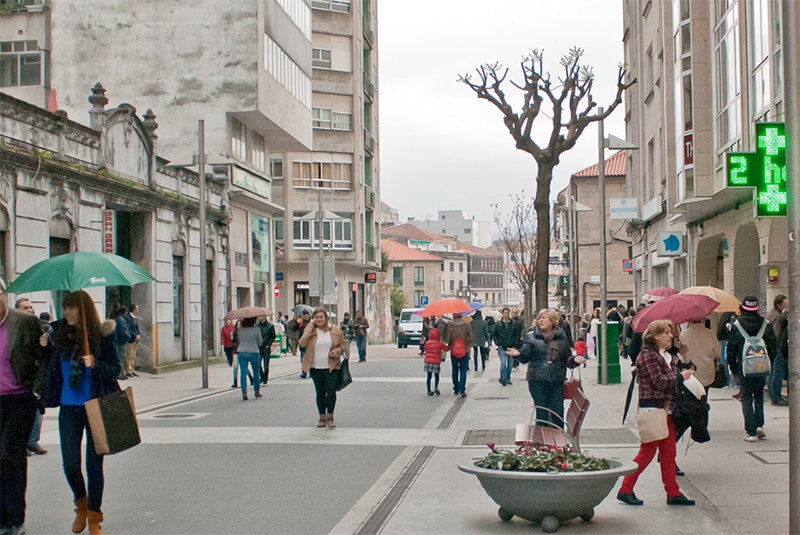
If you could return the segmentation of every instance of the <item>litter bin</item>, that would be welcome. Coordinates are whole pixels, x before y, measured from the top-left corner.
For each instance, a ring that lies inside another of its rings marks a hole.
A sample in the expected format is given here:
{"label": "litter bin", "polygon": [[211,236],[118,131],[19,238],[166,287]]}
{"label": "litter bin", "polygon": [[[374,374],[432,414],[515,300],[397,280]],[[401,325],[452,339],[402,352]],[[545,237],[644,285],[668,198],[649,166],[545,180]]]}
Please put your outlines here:
{"label": "litter bin", "polygon": [[[609,321],[607,325],[608,340],[606,344],[607,348],[608,368],[607,380],[608,384],[617,384],[621,382],[621,370],[619,360],[619,330],[620,326],[619,322]],[[598,359],[598,383],[602,385],[602,353],[601,348],[603,343],[601,330],[598,325],[598,347],[596,351]]]}
{"label": "litter bin", "polygon": [[286,335],[284,334],[276,334],[276,338],[272,345],[271,350],[271,358],[279,358],[286,355],[287,351],[288,351]]}

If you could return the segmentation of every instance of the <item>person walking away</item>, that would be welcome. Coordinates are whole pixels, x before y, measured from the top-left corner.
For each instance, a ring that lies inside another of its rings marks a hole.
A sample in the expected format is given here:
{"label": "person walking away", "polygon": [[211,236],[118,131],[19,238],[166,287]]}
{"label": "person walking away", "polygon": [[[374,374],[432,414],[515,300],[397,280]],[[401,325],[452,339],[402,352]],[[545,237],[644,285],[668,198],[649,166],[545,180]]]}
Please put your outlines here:
{"label": "person walking away", "polygon": [[341,359],[345,346],[345,340],[341,329],[330,323],[328,313],[324,308],[318,307],[314,311],[311,321],[303,333],[299,341],[300,347],[305,348],[302,364],[303,371],[310,374],[315,387],[316,395],[316,405],[320,416],[316,427],[335,429],[334,411],[337,397],[336,391],[341,375]]}
{"label": "person walking away", "polygon": [[473,316],[473,320],[470,324],[472,331],[472,345],[474,364],[474,371],[478,372],[478,363],[479,355],[482,365],[482,370],[485,370],[486,365],[486,361],[488,357],[488,344],[489,336],[488,327],[482,316],[482,314],[479,309]]}
{"label": "person walking away", "polygon": [[297,352],[297,343],[302,332],[299,325],[300,317],[301,316],[295,315],[295,317],[287,322],[286,327],[287,343],[292,356],[296,356]]}
{"label": "person walking away", "polygon": [[[638,355],[642,348],[643,333],[638,332],[634,332],[632,323],[628,326],[630,334],[630,341],[627,350],[627,355],[631,362],[631,367],[635,366]],[[644,309],[646,305],[642,303],[637,308],[637,313]]]}
{"label": "person walking away", "polygon": [[[731,325],[729,332],[727,346],[727,354],[729,366],[732,374],[738,376],[741,386],[741,401],[746,434],[744,441],[753,442],[767,437],[764,430],[763,392],[768,373],[751,373],[744,363],[745,356],[744,351],[754,355],[763,350],[771,357],[777,354],[777,342],[771,326],[759,313],[758,299],[754,296],[746,296],[740,306],[740,315]],[[758,339],[753,344],[745,340],[745,334],[749,337],[754,337]]]}
{"label": "person walking away", "polygon": [[522,325],[510,319],[510,307],[504,307],[501,312],[501,320],[495,324],[494,330],[492,338],[497,347],[500,363],[500,384],[504,386],[512,384],[510,378],[514,360],[513,353],[509,354],[509,350],[515,350],[521,348],[522,338]]}
{"label": "person walking away", "polygon": [[[788,355],[781,350],[781,345],[778,343],[776,354],[773,359],[768,381],[768,390],[772,406],[788,406],[788,401],[782,396],[783,379],[788,376]],[[782,326],[781,323],[783,313],[788,311],[789,301],[785,295],[781,294],[776,296],[773,302],[773,308],[767,313],[767,320],[775,333],[776,339],[780,338]]]}
{"label": "person walking away", "polygon": [[355,328],[349,312],[345,312],[340,323],[340,329],[342,332],[345,339],[344,359],[349,359],[350,355],[350,348],[352,343],[355,338]]}
{"label": "person walking away", "polygon": [[428,317],[422,317],[422,328],[419,345],[419,356],[424,357],[425,351],[425,344],[428,339],[432,320]]}
{"label": "person walking away", "polygon": [[308,311],[304,310],[300,316],[296,324],[298,340],[298,346],[300,355],[301,371],[299,376],[302,380],[308,377],[307,372],[302,370],[302,362],[306,348],[300,345],[299,344],[299,339],[311,321],[311,317]]}
{"label": "person walking away", "polygon": [[120,367],[121,371],[116,380],[127,380],[128,376],[124,373],[126,354],[126,350],[130,337],[130,332],[128,327],[129,323],[127,319],[127,307],[117,307],[109,317],[115,322],[115,328],[114,335],[118,358],[120,362]]}
{"label": "person walking away", "polygon": [[717,365],[720,361],[721,357],[720,345],[716,338],[715,333],[705,326],[703,319],[690,322],[688,327],[681,332],[679,341],[687,347],[685,354],[680,354],[680,360],[685,364],[692,364],[695,368],[694,374],[708,393],[709,385],[714,382]]}
{"label": "person walking away", "polygon": [[359,362],[366,362],[367,332],[370,326],[368,321],[361,311],[357,310],[354,322],[355,334],[355,339],[359,357]]}
{"label": "person walking away", "polygon": [[[35,417],[27,445],[26,456],[47,454],[47,450],[41,447],[39,443],[43,418],[45,410],[42,406],[35,413]],[[29,299],[25,298],[19,298],[15,303],[15,309],[21,312],[33,315],[35,316],[35,311],[33,306]],[[44,332],[48,332],[49,325],[40,323]]]}
{"label": "person walking away", "polygon": [[[44,403],[46,407],[60,407],[58,420],[63,469],[74,500],[76,515],[72,525],[72,533],[81,533],[88,523],[90,535],[102,535],[101,523],[103,522],[102,503],[104,484],[103,457],[96,452],[84,405],[87,401],[118,390],[119,386],[116,379],[122,369],[115,345],[115,322],[108,320],[101,323],[91,296],[84,291],[80,290],[66,294],[62,302],[63,318],[55,323],[52,343],[47,347],[52,354],[49,368]],[[86,480],[81,469],[81,448],[84,435],[86,439]]]}
{"label": "person walking away", "polygon": [[639,477],[658,452],[660,463],[661,478],[667,495],[667,505],[680,505],[693,506],[696,502],[688,498],[682,493],[676,479],[675,459],[676,455],[676,433],[672,414],[674,407],[679,375],[681,380],[688,379],[692,374],[692,370],[684,370],[679,373],[677,368],[678,358],[667,351],[673,347],[672,321],[667,320],[656,320],[647,327],[643,335],[643,348],[636,360],[637,380],[639,384],[639,413],[661,409],[666,410],[668,434],[664,439],[640,444],[639,450],[633,461],[639,466],[635,472],[624,477],[616,499],[628,505],[643,505],[644,502],[635,495],[634,488]]}
{"label": "person walking away", "polygon": [[463,319],[461,313],[453,314],[453,322],[449,324],[443,342],[450,348],[451,356],[453,391],[454,395],[459,395],[464,398],[467,397],[466,390],[466,385],[467,373],[469,365],[469,349],[472,344],[472,328]]}
{"label": "person walking away", "polygon": [[130,336],[129,341],[126,347],[125,360],[125,365],[124,374],[128,377],[139,377],[135,372],[135,364],[136,352],[141,337],[139,327],[137,314],[139,310],[138,305],[131,303],[126,318],[128,322],[128,328]]}
{"label": "person walking away", "polygon": [[259,345],[259,352],[261,363],[260,377],[263,385],[267,384],[269,376],[269,368],[271,356],[272,345],[276,338],[275,326],[268,320],[267,316],[259,316],[257,326],[260,331],[262,341]]}
{"label": "person walking away", "polygon": [[[235,345],[233,340],[233,336],[235,332],[235,327],[232,319],[227,319],[221,329],[220,338],[221,344],[229,367],[233,367],[234,353],[234,349]],[[234,371],[232,387],[230,388],[237,388],[237,378],[236,371]]]}
{"label": "person walking away", "polygon": [[543,408],[537,409],[536,425],[563,428],[564,422],[564,404],[563,391],[567,368],[574,368],[586,362],[585,357],[573,356],[566,334],[559,325],[559,316],[556,311],[549,309],[541,309],[538,314],[531,331],[525,337],[521,350],[511,349],[512,355],[519,357],[520,363],[528,363],[527,379],[529,391],[535,405]]}
{"label": "person walking away", "polygon": [[15,535],[24,533],[25,509],[25,498],[27,483],[27,463],[26,446],[29,440],[35,417],[40,405],[38,399],[42,393],[47,364],[47,356],[42,345],[47,345],[48,339],[35,315],[17,310],[10,310],[5,296],[0,295],[0,533]]}
{"label": "person walking away", "polygon": [[[442,352],[450,350],[448,346],[441,342],[439,330],[434,327],[429,330],[428,334],[428,338],[425,343],[424,352],[424,370],[427,374],[426,383],[428,396],[436,395],[439,396],[440,364],[443,360]],[[431,389],[431,381],[433,375],[434,381],[434,390]]]}
{"label": "person walking away", "polygon": [[259,347],[262,343],[261,331],[256,325],[256,317],[243,319],[240,326],[237,329],[237,336],[238,342],[237,351],[237,355],[240,371],[239,379],[241,384],[242,398],[244,401],[248,400],[247,389],[247,378],[249,375],[248,366],[252,372],[252,382],[254,389],[254,395],[255,399],[263,397],[260,391],[260,351]]}

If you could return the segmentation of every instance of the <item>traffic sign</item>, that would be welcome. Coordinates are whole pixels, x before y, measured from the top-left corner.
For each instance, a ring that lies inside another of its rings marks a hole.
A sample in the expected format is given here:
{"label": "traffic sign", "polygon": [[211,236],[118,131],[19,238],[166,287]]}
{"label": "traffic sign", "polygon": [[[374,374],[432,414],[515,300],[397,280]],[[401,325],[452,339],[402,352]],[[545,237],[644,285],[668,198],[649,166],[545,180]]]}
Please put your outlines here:
{"label": "traffic sign", "polygon": [[623,272],[629,273],[634,271],[634,260],[630,258],[624,258],[622,261],[622,268]]}
{"label": "traffic sign", "polygon": [[280,294],[280,289],[279,284],[275,283],[273,289],[275,298],[278,298]]}
{"label": "traffic sign", "polygon": [[423,305],[427,306],[429,304],[429,300],[428,296],[421,296],[420,299],[420,304]]}
{"label": "traffic sign", "polygon": [[786,149],[788,144],[784,123],[756,123],[756,143],[757,149],[755,153],[727,153],[727,187],[749,187],[756,188],[754,213],[756,217],[775,216],[786,216],[788,203]]}

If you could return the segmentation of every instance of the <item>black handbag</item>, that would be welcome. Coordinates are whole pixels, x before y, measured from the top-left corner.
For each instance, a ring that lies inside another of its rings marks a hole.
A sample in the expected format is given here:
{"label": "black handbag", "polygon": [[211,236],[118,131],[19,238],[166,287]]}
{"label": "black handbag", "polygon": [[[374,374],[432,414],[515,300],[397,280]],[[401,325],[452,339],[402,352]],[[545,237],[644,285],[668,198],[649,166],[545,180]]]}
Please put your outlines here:
{"label": "black handbag", "polygon": [[131,448],[141,443],[134,402],[132,387],[124,389],[87,401],[84,405],[96,452],[101,455],[109,455],[121,452]]}
{"label": "black handbag", "polygon": [[353,382],[353,380],[349,370],[349,359],[343,359],[341,362],[339,380],[335,391],[341,391]]}
{"label": "black handbag", "polygon": [[723,364],[721,363],[717,363],[714,380],[709,386],[712,388],[724,388],[727,384],[727,378],[725,369]]}

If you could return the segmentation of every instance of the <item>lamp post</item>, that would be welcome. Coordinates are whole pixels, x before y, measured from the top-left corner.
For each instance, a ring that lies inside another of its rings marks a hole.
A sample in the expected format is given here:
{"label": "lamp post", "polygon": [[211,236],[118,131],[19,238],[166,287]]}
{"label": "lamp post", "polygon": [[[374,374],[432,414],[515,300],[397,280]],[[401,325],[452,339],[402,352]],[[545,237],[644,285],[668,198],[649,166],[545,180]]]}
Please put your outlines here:
{"label": "lamp post", "polygon": [[[599,155],[598,170],[598,196],[600,259],[600,332],[601,348],[600,352],[601,360],[601,384],[608,385],[607,322],[607,293],[606,238],[606,209],[605,186],[605,163],[604,152],[606,148],[620,150],[636,150],[640,147],[627,141],[610,135],[607,139],[604,134],[604,120],[599,120],[598,125],[598,151]],[[598,114],[602,115],[603,111],[602,107],[598,109]]]}

